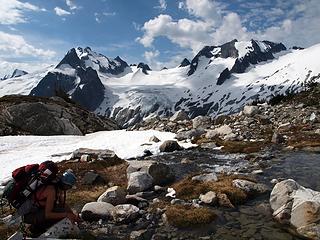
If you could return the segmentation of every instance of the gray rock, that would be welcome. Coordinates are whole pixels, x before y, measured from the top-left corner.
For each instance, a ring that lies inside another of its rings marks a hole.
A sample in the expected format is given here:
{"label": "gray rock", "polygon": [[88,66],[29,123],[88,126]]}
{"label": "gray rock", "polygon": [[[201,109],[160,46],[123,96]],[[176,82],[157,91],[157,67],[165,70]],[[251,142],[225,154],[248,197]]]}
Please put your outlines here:
{"label": "gray rock", "polygon": [[211,173],[199,175],[192,177],[192,180],[207,182],[213,181],[214,182],[218,180],[217,176],[215,172],[213,172]]}
{"label": "gray rock", "polygon": [[180,110],[176,112],[170,119],[170,121],[180,121],[189,120],[189,118],[187,114],[182,110]]}
{"label": "gray rock", "polygon": [[126,195],[127,193],[125,189],[121,187],[117,186],[112,186],[114,187],[109,188],[98,198],[97,202],[106,202],[111,204],[115,206],[116,205],[122,204],[126,203]]}
{"label": "gray rock", "polygon": [[169,183],[173,181],[175,177],[168,165],[161,163],[155,163],[151,165],[150,166],[148,169],[148,173],[152,176],[154,185],[164,185]]}
{"label": "gray rock", "polygon": [[112,204],[104,202],[92,202],[85,204],[81,212],[81,216],[84,221],[88,221],[90,222],[95,221],[99,221],[100,219],[105,220],[111,219],[114,210],[114,206]]}
{"label": "gray rock", "polygon": [[160,152],[171,152],[176,151],[183,150],[183,146],[182,148],[176,141],[170,140],[168,140],[161,144],[160,148]]}
{"label": "gray rock", "polygon": [[160,138],[159,140],[156,136],[152,136],[151,138],[150,136],[149,142],[157,142],[155,143],[160,142]]}
{"label": "gray rock", "polygon": [[46,135],[62,135],[66,134],[81,135],[93,132],[105,130],[115,130],[120,128],[111,120],[107,118],[103,120],[94,114],[69,102],[52,99],[42,98],[30,96],[7,96],[2,98],[0,112],[0,135],[15,135],[19,134]]}
{"label": "gray rock", "polygon": [[63,237],[74,236],[80,236],[80,230],[77,225],[73,224],[68,218],[65,218],[55,224],[51,227],[44,233],[39,236],[39,239],[46,239],[50,238],[54,239],[55,238],[59,239]]}
{"label": "gray rock", "polygon": [[90,172],[85,173],[84,178],[83,176],[82,183],[85,185],[91,185],[104,184],[105,182],[105,180],[98,174],[94,172],[90,171]]}
{"label": "gray rock", "polygon": [[194,130],[195,129],[200,128],[206,129],[207,128],[211,128],[209,127],[213,124],[211,124],[211,118],[207,116],[199,116],[195,117],[192,121]]}
{"label": "gray rock", "polygon": [[286,222],[297,228],[297,232],[305,237],[315,239],[320,239],[320,226],[319,222],[320,218],[319,214],[320,210],[320,192],[315,191],[311,189],[305,188],[297,183],[291,179],[287,179],[276,184],[273,189],[270,196],[270,204],[273,211],[273,215],[278,221],[282,222]]}
{"label": "gray rock", "polygon": [[240,189],[251,195],[261,194],[266,192],[269,190],[267,186],[263,184],[257,183],[252,182],[247,180],[241,179],[236,179],[232,181],[232,185],[235,187]]}
{"label": "gray rock", "polygon": [[259,113],[259,109],[258,106],[245,106],[243,110],[243,114],[244,114],[248,116],[252,116],[258,113]]}
{"label": "gray rock", "polygon": [[129,204],[121,204],[123,205],[119,205],[115,206],[113,213],[113,218],[115,222],[122,223],[128,223],[135,220],[139,217],[139,208],[133,205]]}
{"label": "gray rock", "polygon": [[129,178],[128,185],[127,189],[130,194],[136,193],[138,192],[142,192],[152,187],[153,181],[153,179],[148,173],[144,172],[133,172],[135,173],[131,173]]}
{"label": "gray rock", "polygon": [[192,139],[197,138],[204,134],[205,132],[205,130],[203,129],[190,129],[192,130],[184,131],[177,133],[175,138],[179,141],[188,139]]}
{"label": "gray rock", "polygon": [[216,203],[218,199],[217,198],[217,194],[215,192],[211,191],[210,191],[205,194],[201,194],[199,198],[201,201],[202,202],[206,204],[213,205]]}
{"label": "gray rock", "polygon": [[91,158],[89,159],[102,160],[107,162],[111,165],[117,165],[125,162],[121,159],[114,153],[116,152],[109,150],[100,150],[84,148],[79,148],[72,153],[72,158],[70,159],[80,159],[83,155],[87,155]]}

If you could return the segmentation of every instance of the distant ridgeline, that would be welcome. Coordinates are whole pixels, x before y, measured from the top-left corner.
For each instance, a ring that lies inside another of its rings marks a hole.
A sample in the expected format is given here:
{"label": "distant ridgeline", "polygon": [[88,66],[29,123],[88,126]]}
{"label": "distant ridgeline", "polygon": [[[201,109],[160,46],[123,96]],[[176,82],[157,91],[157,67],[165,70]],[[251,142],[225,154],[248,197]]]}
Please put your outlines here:
{"label": "distant ridgeline", "polygon": [[100,115],[113,118],[123,127],[131,126],[147,117],[158,116],[170,116],[179,110],[183,110],[191,117],[202,115],[216,116],[238,112],[248,103],[264,99],[269,99],[276,95],[300,91],[310,81],[318,81],[320,74],[320,61],[316,61],[320,53],[320,44],[304,49],[296,47],[288,49],[281,43],[275,43],[268,41],[259,41],[253,40],[245,42],[234,40],[219,46],[206,46],[191,60],[185,59],[175,68],[164,68],[158,71],[152,70],[146,63],[128,64],[118,56],[114,59],[92,51],[89,47],[83,48],[73,48],[69,50],[60,63],[41,73],[32,73],[9,78],[0,82],[0,96],[7,94],[20,94],[49,97],[63,94],[90,111],[94,112]]}

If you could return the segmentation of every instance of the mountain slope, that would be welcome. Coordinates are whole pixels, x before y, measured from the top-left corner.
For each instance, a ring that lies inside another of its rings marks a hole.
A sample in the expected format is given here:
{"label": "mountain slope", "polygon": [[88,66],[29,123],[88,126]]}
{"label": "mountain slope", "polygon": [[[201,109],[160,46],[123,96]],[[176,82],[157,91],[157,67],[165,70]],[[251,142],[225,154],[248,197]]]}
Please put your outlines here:
{"label": "mountain slope", "polygon": [[130,126],[140,121],[144,118],[155,116],[170,116],[176,111],[183,108],[191,118],[200,115],[216,116],[238,112],[245,105],[255,100],[271,98],[273,95],[299,91],[309,80],[316,80],[320,78],[320,64],[316,57],[320,55],[320,44],[303,50],[293,49],[287,50],[284,44],[253,40],[246,42],[239,42],[235,40],[220,46],[206,46],[191,61],[185,60],[175,68],[153,71],[144,63],[130,66],[119,57],[113,59],[97,53],[88,48],[71,49],[56,67],[48,70],[45,74],[37,75],[28,74],[17,78],[8,79],[0,82],[0,96],[10,93],[19,94],[29,94],[39,96],[50,96],[55,95],[57,90],[61,90],[69,94],[71,98],[86,108],[99,114],[115,118],[121,126]]}

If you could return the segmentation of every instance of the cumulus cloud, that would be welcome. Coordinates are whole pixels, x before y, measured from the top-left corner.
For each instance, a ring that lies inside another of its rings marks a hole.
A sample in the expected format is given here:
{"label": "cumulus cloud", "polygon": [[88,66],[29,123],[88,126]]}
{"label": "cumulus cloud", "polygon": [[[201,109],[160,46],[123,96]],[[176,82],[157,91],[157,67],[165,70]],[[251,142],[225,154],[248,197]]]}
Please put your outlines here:
{"label": "cumulus cloud", "polygon": [[222,44],[233,39],[244,40],[249,40],[252,38],[260,40],[267,40],[286,43],[289,47],[293,45],[299,45],[306,47],[320,42],[320,34],[319,30],[320,16],[320,5],[318,0],[290,0],[286,1],[276,0],[275,3],[265,0],[257,2],[242,0],[237,0],[239,8],[230,8],[224,3],[208,0],[186,0],[178,2],[179,9],[186,11],[191,17],[174,20],[170,15],[162,14],[144,23],[141,29],[143,35],[136,40],[146,47],[153,47],[155,50],[154,40],[159,37],[165,37],[182,48],[191,50],[196,54],[204,45],[213,45]]}
{"label": "cumulus cloud", "polygon": [[30,56],[35,57],[41,57],[45,59],[49,59],[55,56],[55,52],[50,50],[46,50],[39,48],[36,47],[27,42],[21,35],[10,34],[0,31],[0,53],[1,51],[0,57],[10,56],[13,57],[15,56],[20,57]]}
{"label": "cumulus cloud", "polygon": [[75,3],[75,1],[71,0],[66,0],[66,4],[69,8],[70,10],[74,10],[79,9],[79,5],[78,7]]}
{"label": "cumulus cloud", "polygon": [[72,13],[70,12],[65,10],[59,7],[55,7],[54,10],[56,14],[56,15],[60,16],[64,16],[69,15]]}
{"label": "cumulus cloud", "polygon": [[204,43],[210,43],[210,37],[207,32],[210,31],[211,26],[209,23],[202,21],[194,21],[187,19],[181,19],[175,22],[170,15],[161,15],[153,19],[146,22],[142,28],[145,34],[141,38],[137,38],[137,41],[144,45],[146,47],[151,47],[153,42],[156,37],[161,36],[165,36],[173,42],[185,48],[190,48],[194,49],[199,50]]}
{"label": "cumulus cloud", "polygon": [[167,6],[166,0],[159,0],[159,5],[155,7],[155,8],[159,9],[163,11],[166,10]]}
{"label": "cumulus cloud", "polygon": [[47,11],[44,9],[34,5],[27,2],[21,2],[17,0],[9,0],[11,1],[5,0],[0,0],[0,24],[10,25],[27,22],[27,18],[23,14],[27,11],[37,11],[35,12],[43,11]]}
{"label": "cumulus cloud", "polygon": [[144,56],[147,62],[150,63],[154,62],[155,58],[157,58],[159,56],[160,52],[157,50],[155,51],[146,51],[144,54]]}

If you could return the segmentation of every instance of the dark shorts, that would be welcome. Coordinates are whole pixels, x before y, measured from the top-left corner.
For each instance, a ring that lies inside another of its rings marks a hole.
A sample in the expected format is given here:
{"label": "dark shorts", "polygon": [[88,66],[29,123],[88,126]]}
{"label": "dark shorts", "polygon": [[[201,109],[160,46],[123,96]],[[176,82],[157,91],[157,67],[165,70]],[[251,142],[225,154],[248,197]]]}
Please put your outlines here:
{"label": "dark shorts", "polygon": [[[60,221],[60,219],[57,219],[51,220],[45,218],[45,209],[43,208],[34,208],[31,212],[25,215],[24,214],[23,221],[25,223],[30,224],[35,228],[42,229],[40,230],[46,229],[50,227],[56,223]],[[55,212],[66,212],[66,209],[61,207],[56,207],[52,210]]]}

